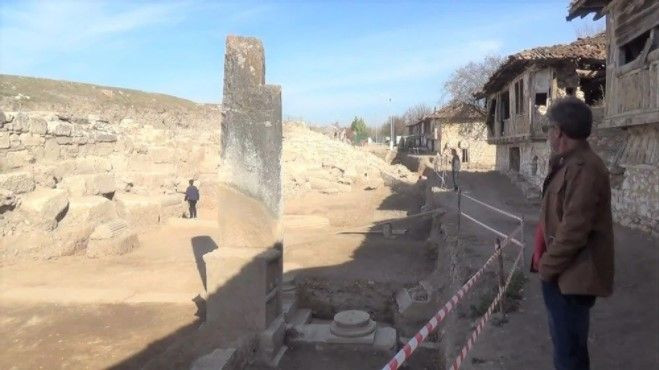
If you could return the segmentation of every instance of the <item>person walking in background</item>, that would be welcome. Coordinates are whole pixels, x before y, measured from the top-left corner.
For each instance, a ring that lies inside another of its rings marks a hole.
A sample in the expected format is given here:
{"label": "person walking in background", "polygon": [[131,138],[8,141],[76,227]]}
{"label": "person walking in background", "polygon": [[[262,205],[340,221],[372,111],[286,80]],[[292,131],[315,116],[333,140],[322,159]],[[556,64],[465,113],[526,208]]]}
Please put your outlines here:
{"label": "person walking in background", "polygon": [[194,180],[189,180],[189,185],[185,193],[185,199],[189,204],[189,218],[197,218],[197,214],[196,205],[200,197],[199,195],[199,191],[197,187],[193,185]]}
{"label": "person walking in background", "polygon": [[533,264],[538,270],[541,280],[543,296],[548,314],[549,329],[554,349],[554,365],[557,370],[588,370],[590,366],[588,349],[589,313],[597,297],[609,296],[613,289],[614,265],[614,248],[609,175],[606,165],[591,149],[587,141],[592,129],[592,111],[585,103],[573,97],[556,100],[547,111],[549,122],[547,131],[551,152],[549,173],[544,181],[542,206]]}
{"label": "person walking in background", "polygon": [[458,157],[456,149],[451,149],[452,157],[451,161],[452,177],[455,191],[458,191],[458,177],[461,165],[461,162],[459,157]]}

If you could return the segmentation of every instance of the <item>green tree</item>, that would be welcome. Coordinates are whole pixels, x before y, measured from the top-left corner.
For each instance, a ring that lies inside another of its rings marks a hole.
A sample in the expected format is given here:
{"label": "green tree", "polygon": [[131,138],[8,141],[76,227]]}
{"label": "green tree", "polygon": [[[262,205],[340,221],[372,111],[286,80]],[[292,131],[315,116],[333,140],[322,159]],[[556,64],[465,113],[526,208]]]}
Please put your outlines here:
{"label": "green tree", "polygon": [[358,143],[364,140],[368,137],[368,129],[366,124],[364,120],[360,117],[355,117],[351,124],[351,129],[354,133],[354,143]]}

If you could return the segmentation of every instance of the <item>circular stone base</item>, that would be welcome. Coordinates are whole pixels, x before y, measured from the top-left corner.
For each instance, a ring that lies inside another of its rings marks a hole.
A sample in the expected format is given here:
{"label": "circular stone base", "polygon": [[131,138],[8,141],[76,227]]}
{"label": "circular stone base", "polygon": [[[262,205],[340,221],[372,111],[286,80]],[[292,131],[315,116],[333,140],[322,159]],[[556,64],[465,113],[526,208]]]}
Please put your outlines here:
{"label": "circular stone base", "polygon": [[358,310],[348,310],[337,313],[334,317],[334,321],[330,325],[330,331],[335,335],[341,337],[358,337],[365,336],[372,333],[376,327],[376,323],[370,319],[370,315],[366,312]]}

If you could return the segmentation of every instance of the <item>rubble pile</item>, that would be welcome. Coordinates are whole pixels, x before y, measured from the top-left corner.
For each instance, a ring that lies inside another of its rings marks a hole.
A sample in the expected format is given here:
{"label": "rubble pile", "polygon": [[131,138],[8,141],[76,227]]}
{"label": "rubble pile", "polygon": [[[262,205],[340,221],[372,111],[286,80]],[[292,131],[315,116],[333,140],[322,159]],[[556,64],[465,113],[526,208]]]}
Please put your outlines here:
{"label": "rubble pile", "polygon": [[334,194],[359,189],[371,190],[400,181],[412,183],[416,181],[416,176],[403,165],[390,165],[380,158],[362,149],[313,131],[306,127],[303,123],[290,122],[284,124],[283,134],[284,138],[283,158],[284,174],[284,192],[286,196],[303,192],[315,191],[325,194]]}

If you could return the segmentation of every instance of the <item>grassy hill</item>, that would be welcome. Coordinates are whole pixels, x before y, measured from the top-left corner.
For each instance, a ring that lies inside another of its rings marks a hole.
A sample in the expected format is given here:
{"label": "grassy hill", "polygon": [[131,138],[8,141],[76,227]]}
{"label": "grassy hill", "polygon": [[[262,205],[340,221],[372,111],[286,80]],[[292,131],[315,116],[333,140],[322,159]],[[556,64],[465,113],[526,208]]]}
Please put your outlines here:
{"label": "grassy hill", "polygon": [[90,114],[98,114],[112,122],[126,118],[143,119],[167,126],[188,126],[194,122],[198,125],[219,125],[220,109],[218,104],[200,104],[184,99],[168,95],[121,88],[102,86],[84,83],[0,74],[0,109],[7,111],[51,111],[82,116]]}

